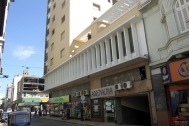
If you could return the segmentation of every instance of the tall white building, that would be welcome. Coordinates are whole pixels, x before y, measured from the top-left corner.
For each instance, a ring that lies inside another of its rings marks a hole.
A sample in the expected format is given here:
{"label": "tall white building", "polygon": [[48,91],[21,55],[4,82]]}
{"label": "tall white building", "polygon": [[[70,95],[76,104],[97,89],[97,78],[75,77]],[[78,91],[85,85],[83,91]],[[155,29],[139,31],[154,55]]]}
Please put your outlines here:
{"label": "tall white building", "polygon": [[5,31],[7,19],[7,17],[10,5],[10,2],[14,2],[14,0],[0,0],[0,75],[3,74],[3,69],[1,65],[2,59],[2,54],[4,49],[5,37],[6,34]]}
{"label": "tall white building", "polygon": [[12,97],[12,101],[18,100],[17,99],[17,87],[18,89],[17,85],[18,87],[18,82],[22,79],[23,75],[24,74],[17,74],[19,75],[15,75],[13,81],[13,88]]}

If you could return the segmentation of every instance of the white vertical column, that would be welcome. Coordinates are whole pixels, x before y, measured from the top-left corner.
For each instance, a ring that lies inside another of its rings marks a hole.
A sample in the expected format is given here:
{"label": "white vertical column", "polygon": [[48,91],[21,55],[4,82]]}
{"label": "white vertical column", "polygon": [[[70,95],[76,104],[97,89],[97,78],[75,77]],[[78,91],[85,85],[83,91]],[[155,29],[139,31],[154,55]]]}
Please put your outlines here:
{"label": "white vertical column", "polygon": [[131,23],[132,35],[133,39],[134,51],[137,56],[139,55],[139,50],[138,39],[137,35],[136,26],[134,23]]}
{"label": "white vertical column", "polygon": [[81,54],[79,55],[80,61],[80,77],[83,75],[82,70],[82,55]]}
{"label": "white vertical column", "polygon": [[77,79],[80,75],[80,59],[78,55],[77,58]]}
{"label": "white vertical column", "polygon": [[110,66],[111,64],[111,58],[110,47],[109,40],[107,39],[105,39],[106,50],[107,62],[107,66]]}
{"label": "white vertical column", "polygon": [[81,72],[83,77],[84,73],[84,56],[85,55],[81,54],[81,69],[82,71]]}
{"label": "white vertical column", "polygon": [[105,63],[106,58],[105,60],[106,57],[105,56],[106,51],[105,53],[104,48],[105,50],[104,46],[104,42],[100,42],[100,46],[101,54],[101,61],[102,69],[105,68],[106,64]]}
{"label": "white vertical column", "polygon": [[100,50],[99,45],[95,45],[96,53],[96,60],[97,70],[100,70],[100,61],[101,63],[100,54]]}
{"label": "white vertical column", "polygon": [[128,33],[128,29],[124,27],[123,29],[124,33],[125,42],[126,48],[126,52],[127,58],[131,58],[131,51],[129,39]]}
{"label": "white vertical column", "polygon": [[96,65],[95,61],[96,63],[95,50],[93,46],[91,49],[92,64],[92,70],[93,72],[96,71]]}
{"label": "white vertical column", "polygon": [[118,30],[117,34],[118,44],[119,57],[119,61],[122,62],[124,58],[123,51],[123,46],[122,41],[121,34]]}
{"label": "white vertical column", "polygon": [[92,66],[92,65],[91,61],[92,63],[91,58],[91,51],[89,50],[87,50],[88,63],[88,74],[90,74],[92,69],[91,70]]}
{"label": "white vertical column", "polygon": [[84,52],[84,75],[87,75],[87,68],[88,66],[87,61],[88,63],[87,58],[87,54],[88,53]]}
{"label": "white vertical column", "polygon": [[112,36],[111,34],[111,44],[112,52],[113,64],[116,64],[117,62],[117,54],[116,49],[115,36]]}
{"label": "white vertical column", "polygon": [[72,80],[71,79],[71,59],[68,64],[69,66],[69,78],[68,76],[69,80],[68,81]]}
{"label": "white vertical column", "polygon": [[74,79],[77,78],[77,57],[74,57]]}
{"label": "white vertical column", "polygon": [[65,73],[64,75],[65,69],[65,64],[64,64],[61,69],[62,74],[61,77],[61,84],[65,83]]}

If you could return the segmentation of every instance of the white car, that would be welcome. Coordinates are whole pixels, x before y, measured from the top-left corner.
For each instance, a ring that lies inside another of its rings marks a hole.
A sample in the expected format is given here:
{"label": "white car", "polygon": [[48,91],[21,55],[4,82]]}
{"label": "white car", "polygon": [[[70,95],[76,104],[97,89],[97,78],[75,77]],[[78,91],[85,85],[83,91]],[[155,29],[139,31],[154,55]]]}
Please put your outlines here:
{"label": "white car", "polygon": [[12,112],[12,109],[11,108],[7,108],[7,113]]}

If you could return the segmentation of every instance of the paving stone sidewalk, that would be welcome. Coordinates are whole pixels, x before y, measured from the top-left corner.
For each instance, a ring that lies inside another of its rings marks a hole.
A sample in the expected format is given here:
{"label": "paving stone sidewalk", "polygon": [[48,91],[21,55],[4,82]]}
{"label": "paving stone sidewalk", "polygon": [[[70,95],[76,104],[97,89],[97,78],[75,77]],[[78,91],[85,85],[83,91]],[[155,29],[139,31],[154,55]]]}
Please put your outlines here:
{"label": "paving stone sidewalk", "polygon": [[87,121],[89,120],[83,121],[78,120],[80,119],[68,119],[70,120],[67,119],[61,120],[61,117],[47,116],[43,116],[38,118],[49,119],[58,121],[62,121],[63,122],[75,124],[87,126],[127,126],[125,125],[120,125],[113,123],[101,122]]}

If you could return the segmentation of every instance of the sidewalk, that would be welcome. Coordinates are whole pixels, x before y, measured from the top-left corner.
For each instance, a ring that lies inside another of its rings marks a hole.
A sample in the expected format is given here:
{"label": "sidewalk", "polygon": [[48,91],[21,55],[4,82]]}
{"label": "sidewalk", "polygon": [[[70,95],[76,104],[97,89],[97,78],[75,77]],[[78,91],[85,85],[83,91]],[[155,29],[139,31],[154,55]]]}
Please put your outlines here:
{"label": "sidewalk", "polygon": [[62,122],[75,124],[87,126],[137,126],[135,125],[120,125],[113,123],[104,122],[100,122],[88,121],[89,120],[85,121],[81,121],[78,119],[74,119],[66,120],[68,119],[62,120],[61,119],[61,117],[49,116],[50,115],[46,116],[42,116],[38,118],[40,118],[53,120],[57,121],[62,121]]}

